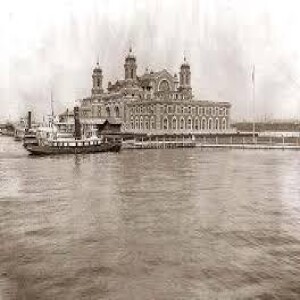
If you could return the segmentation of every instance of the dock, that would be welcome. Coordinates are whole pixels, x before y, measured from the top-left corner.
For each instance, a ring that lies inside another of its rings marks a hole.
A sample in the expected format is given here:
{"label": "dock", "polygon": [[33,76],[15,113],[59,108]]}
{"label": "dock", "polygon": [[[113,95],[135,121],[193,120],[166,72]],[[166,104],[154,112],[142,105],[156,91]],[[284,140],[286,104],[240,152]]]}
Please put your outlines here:
{"label": "dock", "polygon": [[197,146],[196,142],[192,141],[155,141],[135,142],[130,142],[126,141],[128,142],[123,142],[123,144],[122,148],[125,149],[158,149],[177,148],[190,148],[195,147]]}
{"label": "dock", "polygon": [[123,149],[158,149],[181,148],[192,148],[197,147],[197,148],[236,149],[245,149],[268,150],[300,150],[300,141],[299,137],[288,138],[276,137],[261,137],[256,135],[254,140],[251,134],[238,134],[230,133],[228,134],[182,134],[172,135],[168,134],[146,135],[134,135],[128,138],[123,138]]}
{"label": "dock", "polygon": [[197,146],[196,147],[202,148],[206,148],[231,149],[246,149],[265,150],[300,150],[300,146],[298,145],[278,144],[203,144],[199,143],[195,145]]}

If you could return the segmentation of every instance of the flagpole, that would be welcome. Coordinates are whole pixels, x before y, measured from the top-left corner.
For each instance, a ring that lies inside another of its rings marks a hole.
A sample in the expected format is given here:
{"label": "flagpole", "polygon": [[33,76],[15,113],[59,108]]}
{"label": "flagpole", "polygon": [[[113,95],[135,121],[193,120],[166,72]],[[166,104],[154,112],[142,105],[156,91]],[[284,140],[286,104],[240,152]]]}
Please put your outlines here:
{"label": "flagpole", "polygon": [[255,143],[255,65],[253,65],[252,76],[252,97],[253,113],[253,124],[252,129],[253,139],[253,143]]}

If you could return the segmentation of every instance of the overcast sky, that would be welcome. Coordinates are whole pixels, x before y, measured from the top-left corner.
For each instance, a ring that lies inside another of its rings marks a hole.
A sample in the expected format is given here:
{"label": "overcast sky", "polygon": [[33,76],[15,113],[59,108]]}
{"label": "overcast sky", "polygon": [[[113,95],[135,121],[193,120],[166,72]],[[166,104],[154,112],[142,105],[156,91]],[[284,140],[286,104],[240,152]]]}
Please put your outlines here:
{"label": "overcast sky", "polygon": [[[252,118],[255,110],[256,118],[300,118],[300,16],[300,1],[296,0],[162,0],[84,0],[80,1],[46,0],[22,0],[1,1],[0,9],[0,118],[17,118],[30,109],[38,115],[50,113],[50,92],[52,88],[56,113],[68,106],[72,107],[75,100],[90,95],[91,83],[91,73],[98,56],[104,73],[104,87],[109,82],[123,77],[124,58],[131,44],[137,57],[138,73],[143,73],[146,67],[155,70],[166,68],[172,73],[177,72],[185,54],[191,65],[193,90],[196,98],[232,102],[232,115],[235,119]],[[256,89],[255,108],[253,111],[251,74],[253,63],[256,67]]]}

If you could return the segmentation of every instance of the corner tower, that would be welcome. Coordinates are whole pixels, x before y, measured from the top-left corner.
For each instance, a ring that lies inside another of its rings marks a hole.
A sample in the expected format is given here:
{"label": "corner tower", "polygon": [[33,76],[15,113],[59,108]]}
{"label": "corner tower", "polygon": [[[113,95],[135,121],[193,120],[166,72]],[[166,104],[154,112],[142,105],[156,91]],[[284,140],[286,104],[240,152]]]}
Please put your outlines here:
{"label": "corner tower", "polygon": [[180,76],[179,85],[180,90],[190,90],[191,92],[191,72],[189,63],[186,61],[186,57],[184,57],[184,61],[182,64],[180,68],[180,73],[179,71]]}
{"label": "corner tower", "polygon": [[102,70],[99,65],[99,62],[97,62],[97,64],[95,68],[93,70],[92,79],[93,83],[92,94],[99,94],[103,93],[102,83],[103,79]]}
{"label": "corner tower", "polygon": [[125,71],[125,80],[131,80],[135,81],[137,77],[136,74],[137,66],[136,62],[136,58],[133,54],[132,52],[132,48],[130,46],[129,52],[125,59],[124,69]]}

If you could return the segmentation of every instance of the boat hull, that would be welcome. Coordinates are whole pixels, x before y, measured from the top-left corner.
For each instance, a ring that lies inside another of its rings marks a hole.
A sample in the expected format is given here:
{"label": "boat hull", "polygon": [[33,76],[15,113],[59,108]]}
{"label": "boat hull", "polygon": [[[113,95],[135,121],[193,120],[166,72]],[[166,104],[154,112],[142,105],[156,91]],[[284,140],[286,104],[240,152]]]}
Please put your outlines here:
{"label": "boat hull", "polygon": [[65,146],[61,147],[48,145],[33,145],[35,144],[26,145],[25,148],[28,151],[33,155],[45,155],[68,154],[84,154],[102,152],[119,152],[121,149],[121,143],[114,143],[104,142],[98,145],[80,146],[70,147],[72,146]]}

